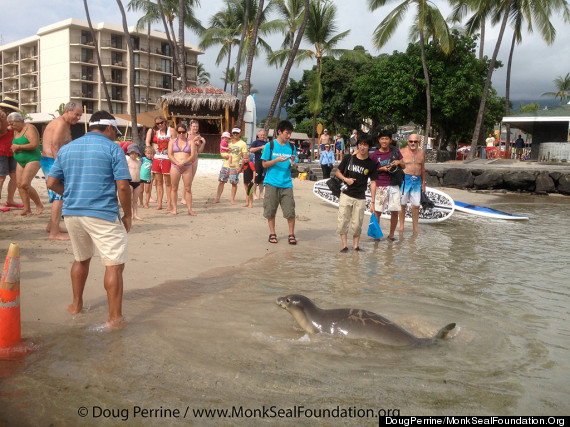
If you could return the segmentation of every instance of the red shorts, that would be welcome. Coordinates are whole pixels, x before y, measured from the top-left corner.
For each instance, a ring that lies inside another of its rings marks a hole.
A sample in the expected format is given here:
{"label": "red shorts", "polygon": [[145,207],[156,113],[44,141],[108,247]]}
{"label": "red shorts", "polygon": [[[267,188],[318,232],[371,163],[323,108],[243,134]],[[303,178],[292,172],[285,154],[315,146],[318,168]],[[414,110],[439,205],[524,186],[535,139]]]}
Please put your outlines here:
{"label": "red shorts", "polygon": [[168,159],[158,159],[154,158],[153,161],[151,172],[156,173],[164,174],[165,175],[170,174],[171,165],[171,161]]}

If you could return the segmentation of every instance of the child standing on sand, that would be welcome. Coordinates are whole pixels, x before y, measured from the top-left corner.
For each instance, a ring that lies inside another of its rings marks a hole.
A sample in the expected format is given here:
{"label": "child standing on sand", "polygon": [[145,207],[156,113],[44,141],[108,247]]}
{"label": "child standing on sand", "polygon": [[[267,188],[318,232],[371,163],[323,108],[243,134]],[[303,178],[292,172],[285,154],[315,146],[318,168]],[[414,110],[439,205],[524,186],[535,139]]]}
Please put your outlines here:
{"label": "child standing on sand", "polygon": [[143,219],[138,216],[138,198],[140,190],[141,190],[140,185],[141,184],[140,180],[141,168],[142,164],[139,158],[141,154],[137,144],[130,144],[127,150],[127,163],[131,176],[130,186],[132,187],[132,210],[133,218],[137,220]]}
{"label": "child standing on sand", "polygon": [[246,203],[242,206],[252,208],[253,206],[253,183],[255,176],[256,172],[254,163],[250,159],[243,162],[243,174],[244,186],[246,194]]}
{"label": "child standing on sand", "polygon": [[140,180],[142,187],[140,193],[141,201],[144,197],[144,203],[140,204],[146,209],[148,209],[151,195],[152,188],[151,181],[151,172],[155,149],[151,146],[147,146],[145,149],[145,157],[141,157],[141,163]]}
{"label": "child standing on sand", "polygon": [[[229,149],[229,141],[231,138],[231,136],[229,132],[223,132],[220,143],[220,154],[222,154],[228,153]],[[228,156],[229,162],[229,168],[234,169],[238,169],[234,166],[232,162],[232,156]],[[224,157],[223,155],[221,156]]]}

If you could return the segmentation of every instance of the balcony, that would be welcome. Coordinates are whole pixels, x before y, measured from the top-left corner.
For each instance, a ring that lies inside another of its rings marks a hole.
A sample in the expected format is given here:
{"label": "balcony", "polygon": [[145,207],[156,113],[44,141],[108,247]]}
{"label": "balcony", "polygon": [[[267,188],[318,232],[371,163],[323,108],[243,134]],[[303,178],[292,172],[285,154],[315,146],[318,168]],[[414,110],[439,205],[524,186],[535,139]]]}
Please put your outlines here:
{"label": "balcony", "polygon": [[37,59],[37,53],[35,52],[28,52],[26,53],[22,53],[21,61],[25,61],[33,60]]}
{"label": "balcony", "polygon": [[6,88],[5,87],[4,92],[7,93],[17,93],[18,91],[18,87],[16,86],[12,86],[14,87]]}
{"label": "balcony", "polygon": [[125,47],[121,44],[116,43],[108,40],[104,40],[100,42],[100,45],[101,49],[108,49],[124,51],[126,50],[126,47]]}
{"label": "balcony", "polygon": [[22,75],[32,74],[36,74],[38,72],[36,67],[22,67],[21,72]]}
{"label": "balcony", "polygon": [[38,102],[37,97],[27,97],[23,98],[22,99],[20,103],[22,105],[30,105],[37,104]]}
{"label": "balcony", "polygon": [[35,82],[30,82],[26,83],[22,83],[20,87],[23,90],[36,90],[37,88],[37,83]]}
{"label": "balcony", "polygon": [[85,75],[74,73],[72,73],[71,76],[71,80],[78,80],[82,81],[95,82],[94,76],[92,75]]}
{"label": "balcony", "polygon": [[91,40],[87,41],[83,41],[80,39],[73,39],[70,43],[70,45],[79,45],[83,47],[94,48],[95,46],[94,41]]}
{"label": "balcony", "polygon": [[76,56],[69,62],[73,63],[88,64],[94,65],[96,62],[94,58],[83,58],[80,56]]}

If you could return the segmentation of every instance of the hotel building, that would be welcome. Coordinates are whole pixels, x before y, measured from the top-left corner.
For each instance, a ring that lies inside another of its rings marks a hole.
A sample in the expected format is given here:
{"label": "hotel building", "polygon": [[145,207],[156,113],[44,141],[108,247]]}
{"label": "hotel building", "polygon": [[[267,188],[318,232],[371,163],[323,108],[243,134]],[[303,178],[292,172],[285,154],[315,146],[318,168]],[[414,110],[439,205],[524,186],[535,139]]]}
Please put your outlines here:
{"label": "hotel building", "polygon": [[[88,113],[107,108],[107,101],[95,54],[95,47],[87,21],[71,18],[39,29],[36,35],[0,46],[0,97],[18,100],[21,106],[27,113],[56,112],[60,104],[72,100],[80,103],[86,107]],[[135,77],[134,87],[137,113],[155,109],[158,97],[179,88],[180,83],[173,74],[174,70],[171,47],[165,34],[154,30],[150,32],[150,41],[146,31],[139,31],[129,26],[129,32],[133,42]],[[129,114],[129,54],[122,26],[105,23],[93,23],[104,76],[115,114]],[[197,73],[197,56],[205,52],[185,42],[187,79],[190,86],[196,85]]]}

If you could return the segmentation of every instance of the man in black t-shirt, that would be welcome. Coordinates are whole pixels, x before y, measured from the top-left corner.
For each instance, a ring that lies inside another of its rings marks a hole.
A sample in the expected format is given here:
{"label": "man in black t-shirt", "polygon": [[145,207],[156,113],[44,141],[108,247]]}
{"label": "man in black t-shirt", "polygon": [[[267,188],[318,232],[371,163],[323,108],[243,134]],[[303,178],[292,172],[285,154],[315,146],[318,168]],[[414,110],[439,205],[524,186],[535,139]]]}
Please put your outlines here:
{"label": "man in black t-shirt", "polygon": [[[355,154],[345,155],[336,172],[336,176],[346,184],[346,189],[340,194],[339,204],[337,233],[340,235],[343,246],[341,250],[343,253],[348,251],[347,242],[348,229],[350,225],[353,235],[353,250],[357,251],[361,251],[359,244],[366,203],[365,194],[367,188],[368,180],[370,180],[370,185],[372,200],[375,200],[376,192],[377,167],[375,162],[369,158],[369,151],[372,145],[370,136],[358,140],[357,148]],[[374,203],[371,203],[371,213],[374,214]]]}
{"label": "man in black t-shirt", "polygon": [[264,188],[263,183],[265,175],[265,171],[263,167],[261,158],[262,152],[267,142],[267,136],[265,130],[261,129],[257,136],[258,139],[251,144],[250,149],[250,153],[253,153],[255,156],[255,170],[256,174],[254,184],[254,193],[253,195],[255,200],[259,199],[263,199],[263,192]]}

